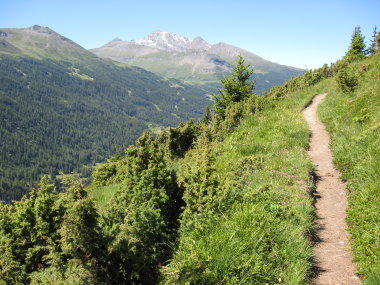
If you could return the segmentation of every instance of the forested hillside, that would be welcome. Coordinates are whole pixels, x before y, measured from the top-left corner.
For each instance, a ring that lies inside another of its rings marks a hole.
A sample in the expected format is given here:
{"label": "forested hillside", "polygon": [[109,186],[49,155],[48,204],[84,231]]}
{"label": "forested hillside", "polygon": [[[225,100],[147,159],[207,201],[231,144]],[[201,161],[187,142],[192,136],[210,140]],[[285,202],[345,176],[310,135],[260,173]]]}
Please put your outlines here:
{"label": "forested hillside", "polygon": [[[35,30],[22,31],[9,29],[2,32],[0,58],[0,200],[18,199],[37,182],[41,174],[50,174],[54,176],[60,172],[67,173],[76,171],[91,173],[87,167],[106,160],[115,150],[116,144],[123,148],[134,143],[144,130],[173,126],[190,118],[199,118],[208,104],[212,103],[206,96],[205,91],[197,87],[184,84],[180,81],[164,79],[143,69],[119,66],[110,61],[100,59],[84,49],[67,40],[61,39],[59,35],[46,28],[36,27]],[[44,49],[44,44],[49,45],[48,49]]]}

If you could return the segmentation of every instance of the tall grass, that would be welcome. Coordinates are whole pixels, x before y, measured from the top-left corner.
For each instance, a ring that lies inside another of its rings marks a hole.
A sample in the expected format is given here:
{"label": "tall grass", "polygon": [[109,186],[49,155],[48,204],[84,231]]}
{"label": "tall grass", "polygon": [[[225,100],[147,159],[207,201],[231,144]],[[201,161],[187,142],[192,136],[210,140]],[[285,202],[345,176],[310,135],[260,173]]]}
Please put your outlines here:
{"label": "tall grass", "polygon": [[[329,78],[322,79],[323,70],[311,74],[302,81],[295,79],[286,86],[278,88],[276,103],[258,113],[247,115],[234,130],[220,140],[213,140],[203,151],[195,149],[174,163],[180,177],[184,168],[190,176],[189,165],[206,168],[198,173],[215,180],[207,186],[201,180],[198,185],[204,185],[206,200],[215,195],[215,200],[209,200],[212,215],[202,216],[202,211],[197,211],[196,205],[207,208],[200,199],[186,197],[194,203],[191,211],[184,212],[191,226],[180,232],[177,249],[173,244],[174,254],[173,259],[162,265],[162,283],[167,284],[307,284],[312,273],[313,251],[310,237],[314,231],[313,207],[309,192],[314,186],[311,178],[312,164],[307,155],[309,131],[300,112],[315,94],[329,92],[320,109],[320,115],[332,137],[332,148],[335,163],[342,172],[342,177],[348,181],[349,197],[348,220],[354,254],[360,274],[367,279],[367,284],[378,284],[380,273],[380,172],[380,54],[360,62],[348,63],[343,61],[329,69],[325,68]],[[92,194],[102,211],[106,209],[106,202],[119,186],[111,185],[103,188],[93,189]],[[349,90],[340,89],[333,75],[343,68],[348,77],[357,79],[357,86]],[[203,154],[211,157],[201,163],[197,162]],[[220,193],[210,190],[215,183]],[[218,195],[227,197],[218,199]],[[225,205],[216,205],[220,202]]]}
{"label": "tall grass", "polygon": [[305,96],[301,92],[291,94],[280,102],[275,108],[247,117],[232,134],[219,143],[214,143],[211,148],[215,158],[214,166],[219,177],[219,182],[227,187],[229,192],[234,192],[235,198],[226,209],[203,223],[201,229],[180,235],[179,248],[170,264],[162,269],[167,284],[306,284],[311,272],[311,260],[313,256],[310,240],[310,236],[314,226],[312,201],[309,195],[309,188],[313,186],[309,176],[312,169],[312,164],[307,157],[307,151],[309,132],[300,112],[313,95]]}
{"label": "tall grass", "polygon": [[358,79],[358,85],[356,89],[350,92],[342,92],[334,81],[329,81],[326,91],[330,93],[320,107],[320,113],[321,119],[327,126],[328,131],[332,134],[332,148],[335,164],[342,172],[342,177],[348,182],[347,186],[349,191],[348,221],[352,247],[360,275],[368,279],[368,284],[379,284],[380,269],[380,95],[380,53],[360,62],[353,63],[346,68],[346,72]]}

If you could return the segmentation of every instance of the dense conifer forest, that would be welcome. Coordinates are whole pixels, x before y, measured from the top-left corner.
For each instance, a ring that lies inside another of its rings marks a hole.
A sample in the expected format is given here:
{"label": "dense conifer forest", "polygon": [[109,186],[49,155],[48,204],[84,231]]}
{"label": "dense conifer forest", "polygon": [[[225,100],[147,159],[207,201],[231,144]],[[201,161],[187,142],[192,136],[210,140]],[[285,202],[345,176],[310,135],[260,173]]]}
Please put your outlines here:
{"label": "dense conifer forest", "polygon": [[173,126],[187,119],[201,117],[205,106],[211,102],[205,95],[205,91],[193,86],[187,85],[175,80],[166,80],[139,68],[119,67],[112,63],[104,61],[72,63],[47,59],[41,60],[25,57],[0,55],[0,157],[0,199],[8,201],[19,198],[38,181],[42,174],[56,175],[62,173],[79,172],[88,177],[91,168],[95,163],[105,161],[115,150],[116,144],[123,148],[133,143],[144,130]]}

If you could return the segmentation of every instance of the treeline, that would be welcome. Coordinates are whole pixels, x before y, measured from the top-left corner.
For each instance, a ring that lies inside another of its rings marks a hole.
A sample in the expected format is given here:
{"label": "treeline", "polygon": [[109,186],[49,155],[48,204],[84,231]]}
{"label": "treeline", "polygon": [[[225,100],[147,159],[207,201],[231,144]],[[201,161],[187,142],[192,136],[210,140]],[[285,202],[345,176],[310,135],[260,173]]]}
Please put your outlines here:
{"label": "treeline", "polygon": [[83,165],[93,165],[106,160],[115,150],[116,145],[124,147],[134,142],[142,132],[153,126],[173,126],[192,117],[201,117],[203,108],[210,102],[200,89],[174,81],[165,80],[153,74],[138,68],[123,68],[104,61],[71,63],[0,55],[0,199],[7,201],[18,199],[37,183],[42,174],[48,174],[54,177],[59,173],[82,172],[90,172]]}

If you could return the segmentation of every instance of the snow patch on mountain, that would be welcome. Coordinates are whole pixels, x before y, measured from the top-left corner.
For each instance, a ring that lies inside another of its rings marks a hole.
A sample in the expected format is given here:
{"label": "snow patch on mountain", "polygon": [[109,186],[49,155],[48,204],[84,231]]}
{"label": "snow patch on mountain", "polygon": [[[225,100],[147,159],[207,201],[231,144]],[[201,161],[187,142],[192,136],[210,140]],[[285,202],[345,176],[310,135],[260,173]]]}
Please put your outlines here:
{"label": "snow patch on mountain", "polygon": [[192,39],[179,35],[170,32],[154,31],[147,36],[142,39],[134,41],[132,42],[135,44],[172,52],[182,52],[194,50],[208,50],[212,46],[199,37]]}

